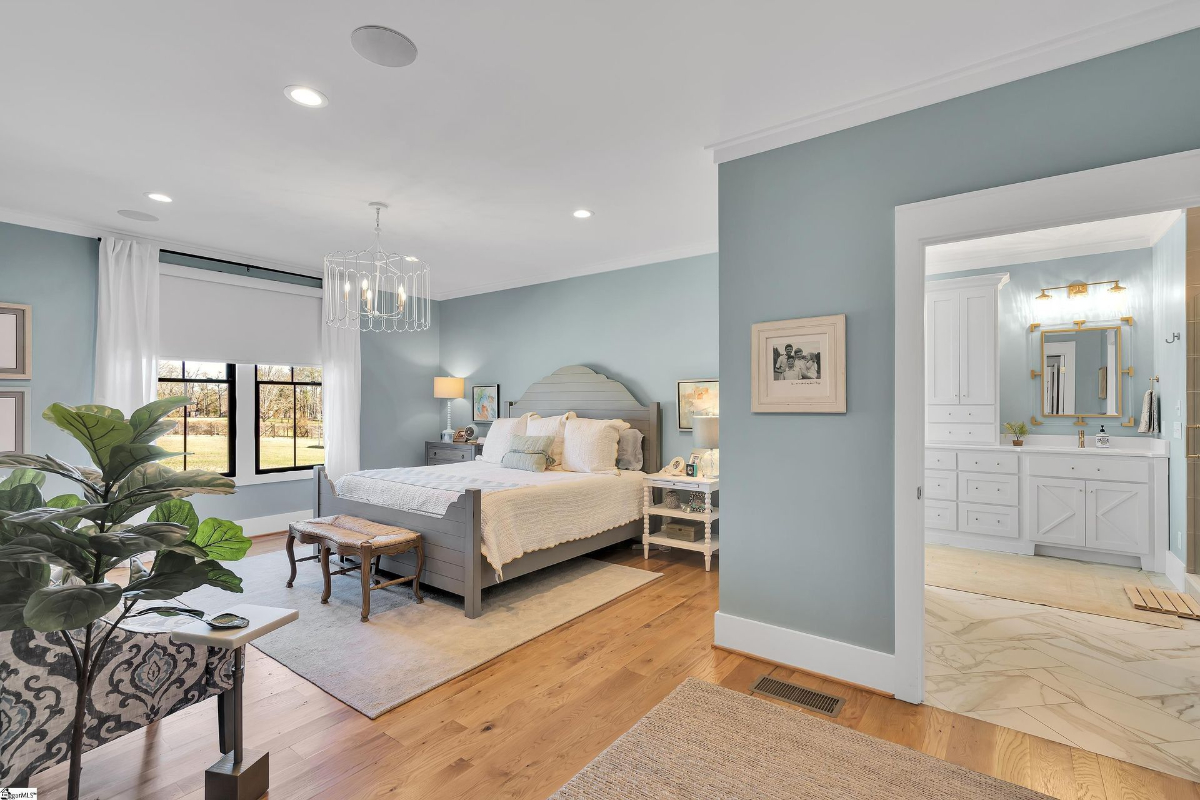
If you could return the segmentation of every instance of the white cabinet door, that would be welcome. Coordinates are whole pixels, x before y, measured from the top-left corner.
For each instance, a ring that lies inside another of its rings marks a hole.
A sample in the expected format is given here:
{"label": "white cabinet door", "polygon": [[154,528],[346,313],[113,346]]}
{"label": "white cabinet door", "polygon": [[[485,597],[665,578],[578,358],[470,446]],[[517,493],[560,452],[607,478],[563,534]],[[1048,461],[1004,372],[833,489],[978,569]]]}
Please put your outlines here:
{"label": "white cabinet door", "polygon": [[1087,547],[1130,553],[1145,554],[1150,552],[1149,497],[1149,487],[1145,484],[1087,481],[1087,518],[1086,543]]}
{"label": "white cabinet door", "polygon": [[1085,546],[1086,485],[1084,481],[1034,477],[1029,479],[1030,490],[1028,496],[1027,529],[1030,540],[1043,543],[1077,546]]}
{"label": "white cabinet door", "polygon": [[960,363],[960,301],[961,291],[952,290],[927,293],[926,324],[926,403],[942,405],[959,403]]}
{"label": "white cabinet door", "polygon": [[960,370],[958,403],[963,404],[991,404],[996,402],[995,376],[996,372],[996,289],[989,287],[961,290],[959,311],[960,327]]}

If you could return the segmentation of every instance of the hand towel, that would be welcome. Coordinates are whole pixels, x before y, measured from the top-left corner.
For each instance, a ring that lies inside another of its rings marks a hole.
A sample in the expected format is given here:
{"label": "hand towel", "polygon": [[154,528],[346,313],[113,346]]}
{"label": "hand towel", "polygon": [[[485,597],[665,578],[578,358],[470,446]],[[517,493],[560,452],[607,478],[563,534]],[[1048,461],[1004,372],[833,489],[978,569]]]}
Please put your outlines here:
{"label": "hand towel", "polygon": [[1142,413],[1138,429],[1138,433],[1149,433],[1154,434],[1160,432],[1159,409],[1159,399],[1153,389],[1148,389],[1144,395]]}

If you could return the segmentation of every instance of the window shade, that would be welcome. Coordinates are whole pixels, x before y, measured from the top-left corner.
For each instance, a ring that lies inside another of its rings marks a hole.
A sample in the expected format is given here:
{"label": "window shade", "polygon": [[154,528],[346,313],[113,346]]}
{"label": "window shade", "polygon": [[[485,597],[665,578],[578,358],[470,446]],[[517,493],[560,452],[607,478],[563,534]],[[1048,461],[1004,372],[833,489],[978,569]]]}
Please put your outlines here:
{"label": "window shade", "polygon": [[321,290],[308,287],[161,264],[160,293],[160,358],[252,364],[320,365]]}

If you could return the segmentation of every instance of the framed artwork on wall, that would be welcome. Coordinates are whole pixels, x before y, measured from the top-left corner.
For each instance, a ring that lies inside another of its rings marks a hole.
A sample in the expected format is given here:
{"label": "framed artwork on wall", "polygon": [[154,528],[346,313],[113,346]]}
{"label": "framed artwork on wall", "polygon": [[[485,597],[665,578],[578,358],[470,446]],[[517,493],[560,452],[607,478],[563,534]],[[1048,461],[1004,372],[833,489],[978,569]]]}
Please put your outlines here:
{"label": "framed artwork on wall", "polygon": [[31,379],[32,345],[32,329],[31,306],[0,302],[0,379]]}
{"label": "framed artwork on wall", "polygon": [[29,390],[22,388],[0,387],[0,454],[25,453],[29,452],[30,440]]}
{"label": "framed artwork on wall", "polygon": [[846,390],[846,315],[828,316],[759,323],[752,326],[752,411],[782,413],[845,413],[847,409]]}
{"label": "framed artwork on wall", "polygon": [[495,421],[499,417],[500,405],[500,387],[498,383],[494,385],[478,385],[472,386],[472,400],[473,422],[488,423]]}
{"label": "framed artwork on wall", "polygon": [[679,431],[692,430],[693,426],[692,420],[695,415],[719,415],[719,381],[714,378],[677,381],[677,409],[678,427]]}

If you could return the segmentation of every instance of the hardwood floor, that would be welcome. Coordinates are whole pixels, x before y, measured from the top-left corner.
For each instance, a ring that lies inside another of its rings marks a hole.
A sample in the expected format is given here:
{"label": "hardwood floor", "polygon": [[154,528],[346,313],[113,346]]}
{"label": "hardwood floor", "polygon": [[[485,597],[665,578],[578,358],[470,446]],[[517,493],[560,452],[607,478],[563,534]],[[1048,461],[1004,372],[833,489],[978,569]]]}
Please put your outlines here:
{"label": "hardwood floor", "polygon": [[[929,706],[917,706],[712,648],[713,615],[718,605],[718,572],[706,573],[693,552],[654,553],[646,563],[638,550],[619,548],[601,556],[612,562],[663,572],[665,577],[551,632],[371,722],[256,650],[249,657],[245,711],[248,748],[270,750],[272,798],[546,798],[690,675],[743,692],[765,672],[849,698],[838,723],[1064,799],[1200,798],[1199,785]],[[211,699],[87,754],[83,781],[86,798],[198,800],[203,797],[203,770],[217,758],[215,699]],[[35,779],[44,799],[65,795],[65,769],[59,766]],[[259,540],[255,553],[281,546],[281,540]]]}

